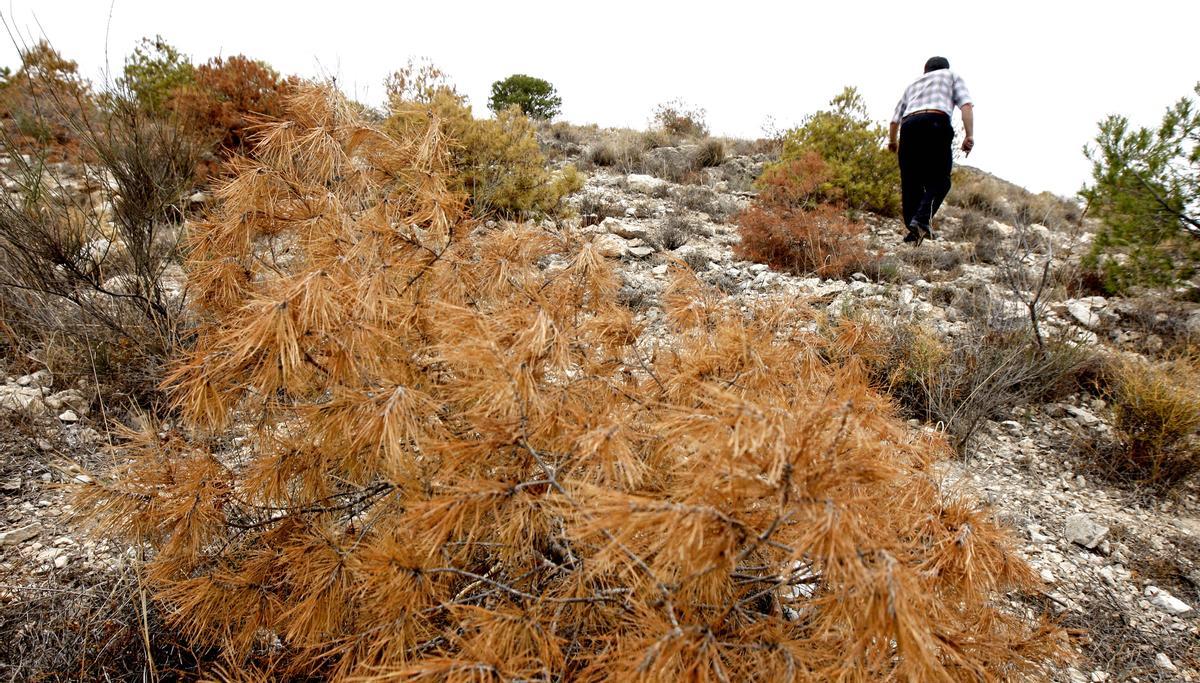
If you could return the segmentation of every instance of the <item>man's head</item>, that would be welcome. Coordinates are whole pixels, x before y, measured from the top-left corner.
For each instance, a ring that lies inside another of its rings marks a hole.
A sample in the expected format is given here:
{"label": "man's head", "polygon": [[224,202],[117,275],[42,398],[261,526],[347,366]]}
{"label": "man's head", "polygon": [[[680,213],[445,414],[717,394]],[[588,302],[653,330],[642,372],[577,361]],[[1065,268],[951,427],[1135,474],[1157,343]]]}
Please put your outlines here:
{"label": "man's head", "polygon": [[949,69],[949,62],[946,58],[937,56],[929,58],[926,63],[924,69],[925,73],[930,73],[928,72],[944,69]]}

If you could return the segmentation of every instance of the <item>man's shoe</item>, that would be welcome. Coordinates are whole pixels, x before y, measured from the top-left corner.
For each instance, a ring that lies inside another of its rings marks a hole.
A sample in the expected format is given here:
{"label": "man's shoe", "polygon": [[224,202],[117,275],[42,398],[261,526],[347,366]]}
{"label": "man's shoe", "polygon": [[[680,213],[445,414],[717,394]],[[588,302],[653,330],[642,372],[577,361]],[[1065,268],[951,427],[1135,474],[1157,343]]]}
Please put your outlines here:
{"label": "man's shoe", "polygon": [[914,218],[908,225],[909,232],[904,241],[907,242],[913,242],[915,246],[920,246],[924,239],[932,234],[928,226],[923,226]]}

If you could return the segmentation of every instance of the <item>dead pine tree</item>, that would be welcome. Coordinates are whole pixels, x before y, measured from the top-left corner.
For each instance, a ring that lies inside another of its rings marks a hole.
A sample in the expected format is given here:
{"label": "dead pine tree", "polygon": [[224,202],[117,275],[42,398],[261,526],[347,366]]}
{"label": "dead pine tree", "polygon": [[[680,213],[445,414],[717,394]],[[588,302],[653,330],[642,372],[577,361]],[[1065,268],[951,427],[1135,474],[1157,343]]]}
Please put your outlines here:
{"label": "dead pine tree", "polygon": [[[665,298],[672,344],[653,348],[617,297],[618,277],[594,244],[520,225],[489,229],[473,225],[448,176],[446,144],[436,120],[407,137],[392,137],[362,122],[339,95],[312,85],[290,96],[285,119],[263,126],[249,155],[232,161],[210,216],[190,232],[188,271],[200,324],[194,347],[180,357],[167,384],[181,419],[167,433],[128,433],[111,470],[80,491],[98,526],[148,548],[145,574],[173,624],[191,640],[221,649],[227,675],[367,681],[547,681],[1008,680],[1040,677],[1062,654],[1061,631],[1006,607],[1005,593],[1035,587],[1036,579],[982,507],[940,489],[930,467],[946,447],[912,436],[855,368],[829,365],[801,331],[803,311],[769,305],[746,312],[725,304],[679,264]],[[544,267],[556,253],[566,266]]]}

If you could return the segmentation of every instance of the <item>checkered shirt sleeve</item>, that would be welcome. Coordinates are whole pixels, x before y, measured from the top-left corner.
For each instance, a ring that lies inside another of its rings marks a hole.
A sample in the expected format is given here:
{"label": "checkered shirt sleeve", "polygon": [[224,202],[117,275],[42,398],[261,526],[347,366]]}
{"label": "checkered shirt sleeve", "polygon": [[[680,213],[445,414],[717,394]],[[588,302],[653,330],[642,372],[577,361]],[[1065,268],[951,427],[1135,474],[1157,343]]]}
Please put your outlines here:
{"label": "checkered shirt sleeve", "polygon": [[926,110],[939,110],[951,115],[956,107],[960,107],[972,103],[970,94],[962,78],[948,69],[942,69],[925,74],[909,86],[896,106],[892,119],[892,123],[898,123],[909,113]]}

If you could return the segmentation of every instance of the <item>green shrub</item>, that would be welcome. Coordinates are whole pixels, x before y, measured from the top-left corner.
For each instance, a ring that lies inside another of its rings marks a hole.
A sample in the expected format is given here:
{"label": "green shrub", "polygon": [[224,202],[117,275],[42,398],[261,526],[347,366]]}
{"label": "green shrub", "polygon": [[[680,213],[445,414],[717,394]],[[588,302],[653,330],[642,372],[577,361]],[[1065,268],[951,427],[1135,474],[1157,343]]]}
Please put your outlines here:
{"label": "green shrub", "polygon": [[152,39],[144,37],[126,60],[123,72],[118,84],[129,89],[141,106],[147,111],[157,114],[164,113],[175,90],[191,85],[195,79],[195,68],[187,57],[159,36]]}
{"label": "green shrub", "polygon": [[522,74],[515,74],[501,81],[497,81],[492,84],[489,108],[498,114],[515,105],[528,117],[539,120],[550,120],[559,113],[562,101],[552,84],[542,79]]}
{"label": "green shrub", "polygon": [[495,119],[475,119],[465,97],[458,94],[436,67],[427,65],[396,76],[389,82],[391,112],[385,126],[398,134],[407,135],[422,128],[431,114],[439,119],[452,144],[453,174],[457,188],[468,193],[475,214],[515,218],[542,213],[558,213],[563,197],[583,187],[582,178],[572,165],[555,174],[549,172],[537,142],[534,125],[516,106],[499,113]]}
{"label": "green shrub", "polygon": [[850,209],[871,211],[886,216],[898,216],[900,212],[899,169],[895,158],[884,146],[887,133],[883,127],[869,119],[864,101],[854,88],[847,88],[830,102],[831,108],[807,116],[802,125],[785,133],[781,163],[787,163],[815,151],[828,165],[829,179],[818,188],[821,201],[843,203]]}
{"label": "green shrub", "polygon": [[[1185,97],[1168,109],[1157,129],[1131,128],[1125,116],[1111,116],[1101,122],[1095,145],[1084,150],[1093,164],[1093,184],[1081,191],[1092,215],[1102,220],[1102,226],[1083,265],[1101,272],[1108,292],[1122,292],[1132,286],[1169,286],[1192,276],[1200,263],[1200,146],[1200,107]],[[1194,90],[1200,96],[1200,83]]]}

